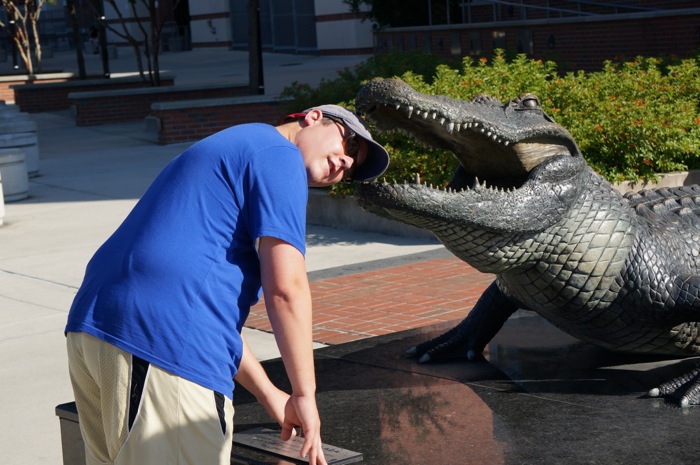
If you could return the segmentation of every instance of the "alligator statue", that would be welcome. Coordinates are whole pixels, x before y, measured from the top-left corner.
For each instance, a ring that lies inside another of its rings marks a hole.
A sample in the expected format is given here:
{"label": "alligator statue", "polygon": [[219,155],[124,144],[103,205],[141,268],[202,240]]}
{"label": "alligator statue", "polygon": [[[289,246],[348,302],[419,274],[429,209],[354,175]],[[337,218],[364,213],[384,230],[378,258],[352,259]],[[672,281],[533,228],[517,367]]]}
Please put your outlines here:
{"label": "alligator statue", "polygon": [[[434,188],[421,183],[358,183],[354,193],[359,204],[370,212],[432,231],[450,252],[482,272],[495,274],[495,279],[463,321],[443,335],[406,351],[421,363],[455,357],[477,358],[509,317],[519,308],[534,311],[556,326],[579,339],[615,351],[688,357],[700,355],[700,186],[647,190],[623,196],[587,165],[571,135],[544,113],[536,95],[524,94],[505,104],[484,94],[468,102],[419,93],[398,79],[372,79],[357,95],[355,107],[381,130],[398,130],[410,134],[418,143],[451,151],[460,162],[447,188]],[[648,391],[649,397],[664,397],[683,406],[700,404],[700,368]]]}

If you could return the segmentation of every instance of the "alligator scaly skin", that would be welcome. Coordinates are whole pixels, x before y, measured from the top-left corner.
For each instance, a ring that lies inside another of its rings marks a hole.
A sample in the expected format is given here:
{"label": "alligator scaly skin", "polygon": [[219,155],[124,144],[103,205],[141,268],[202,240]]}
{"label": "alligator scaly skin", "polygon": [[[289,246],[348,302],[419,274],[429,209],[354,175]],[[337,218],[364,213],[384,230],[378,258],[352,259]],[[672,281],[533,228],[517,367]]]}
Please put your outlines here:
{"label": "alligator scaly skin", "polygon": [[[447,189],[436,189],[420,184],[361,183],[354,194],[362,207],[374,213],[432,231],[453,254],[481,271],[496,274],[496,279],[464,321],[448,333],[409,350],[423,362],[458,355],[475,358],[517,308],[530,309],[573,336],[614,351],[682,356],[700,355],[700,186],[650,190],[623,196],[587,166],[570,135],[543,113],[535,96],[527,94],[504,104],[482,95],[469,102],[419,94],[397,80],[375,80],[358,93],[357,107],[380,127],[405,130],[421,142],[452,151],[461,164]],[[651,395],[676,396],[685,405],[699,402],[699,375],[695,372],[651,391]]]}

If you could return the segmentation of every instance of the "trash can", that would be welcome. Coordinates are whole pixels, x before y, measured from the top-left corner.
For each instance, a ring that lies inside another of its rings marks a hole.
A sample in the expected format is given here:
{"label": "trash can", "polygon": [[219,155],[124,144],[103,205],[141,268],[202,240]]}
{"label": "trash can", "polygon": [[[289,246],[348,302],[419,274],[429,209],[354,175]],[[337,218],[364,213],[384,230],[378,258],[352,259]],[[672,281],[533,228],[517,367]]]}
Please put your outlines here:
{"label": "trash can", "polygon": [[26,118],[28,118],[28,114],[20,112],[18,105],[9,105],[4,102],[6,101],[0,101],[0,118],[5,119],[13,119],[19,116]]}
{"label": "trash can", "polygon": [[78,415],[75,402],[66,403],[58,405],[55,410],[56,414],[59,418],[60,424],[61,437],[63,461],[63,465],[85,465],[86,461],[85,452],[85,448],[80,429]]}
{"label": "trash can", "polygon": [[33,120],[26,119],[21,112],[16,119],[4,119],[0,116],[0,149],[18,147],[24,149],[28,177],[32,178],[37,176],[39,172],[40,159],[38,142],[37,125]]}
{"label": "trash can", "polygon": [[4,223],[5,211],[4,202],[4,198],[2,190],[2,177],[0,172],[0,225],[1,227]]}
{"label": "trash can", "polygon": [[16,147],[0,149],[0,176],[4,201],[9,202],[21,200],[28,197],[28,190],[29,184],[24,152],[21,148]]}

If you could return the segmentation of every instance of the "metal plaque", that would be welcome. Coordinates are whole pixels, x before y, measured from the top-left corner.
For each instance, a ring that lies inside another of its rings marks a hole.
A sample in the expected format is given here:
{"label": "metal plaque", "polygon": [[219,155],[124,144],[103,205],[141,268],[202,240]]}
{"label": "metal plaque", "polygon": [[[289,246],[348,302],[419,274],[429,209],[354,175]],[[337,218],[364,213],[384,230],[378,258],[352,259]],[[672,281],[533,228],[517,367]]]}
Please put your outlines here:
{"label": "metal plaque", "polygon": [[[296,436],[287,441],[280,440],[280,432],[265,428],[259,427],[233,434],[233,440],[234,444],[242,445],[255,449],[260,450],[300,462],[308,463],[308,459],[299,457],[299,452],[303,444],[303,438]],[[322,447],[325,457],[329,465],[340,465],[363,461],[363,454],[323,443]]]}

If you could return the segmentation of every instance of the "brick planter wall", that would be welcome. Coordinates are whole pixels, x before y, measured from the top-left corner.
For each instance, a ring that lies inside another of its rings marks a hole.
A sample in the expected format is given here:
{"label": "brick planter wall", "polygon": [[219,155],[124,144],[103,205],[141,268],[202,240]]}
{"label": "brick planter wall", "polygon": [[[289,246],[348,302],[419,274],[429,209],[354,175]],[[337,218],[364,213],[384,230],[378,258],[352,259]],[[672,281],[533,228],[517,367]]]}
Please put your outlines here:
{"label": "brick planter wall", "polygon": [[272,96],[250,96],[224,99],[153,103],[151,107],[152,111],[148,123],[157,127],[159,144],[167,144],[196,141],[233,125],[252,122],[260,122],[272,124],[277,124],[284,115],[284,110],[278,97]]}
{"label": "brick planter wall", "polygon": [[211,84],[205,85],[172,86],[114,90],[104,90],[89,92],[77,92],[69,94],[69,98],[73,104],[77,126],[87,126],[132,121],[144,118],[150,114],[152,103],[188,100],[223,98],[248,95],[250,91],[249,86],[236,86],[229,84]]}
{"label": "brick planter wall", "polygon": [[15,103],[15,93],[12,86],[26,84],[31,82],[40,83],[49,83],[64,82],[77,79],[74,73],[48,73],[43,75],[33,76],[20,74],[14,75],[6,75],[0,76],[0,99],[8,103]]}
{"label": "brick planter wall", "polygon": [[[101,89],[111,89],[140,88],[146,86],[139,76],[91,79],[81,80],[69,77],[59,80],[51,81],[44,79],[29,80],[24,84],[14,84],[9,86],[14,92],[14,100],[20,111],[30,113],[63,110],[71,108],[71,102],[68,96],[73,92]],[[161,86],[174,85],[174,75],[163,75],[161,79]]]}

